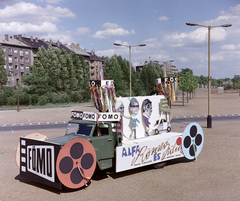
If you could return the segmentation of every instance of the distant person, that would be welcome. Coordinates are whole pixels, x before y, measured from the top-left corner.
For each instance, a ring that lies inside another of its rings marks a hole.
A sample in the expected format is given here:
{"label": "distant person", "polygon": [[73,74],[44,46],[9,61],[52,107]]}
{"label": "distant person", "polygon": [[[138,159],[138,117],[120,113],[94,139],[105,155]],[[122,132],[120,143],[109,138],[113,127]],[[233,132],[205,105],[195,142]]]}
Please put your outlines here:
{"label": "distant person", "polygon": [[136,117],[139,111],[139,104],[136,98],[132,98],[130,101],[129,108],[131,112],[131,117],[130,122],[132,129],[132,131],[129,137],[130,138],[136,139],[136,130],[137,122],[140,123],[140,122]]}
{"label": "distant person", "polygon": [[145,124],[145,130],[146,136],[149,136],[149,132],[148,132],[151,122],[150,124],[149,119],[152,113],[152,103],[149,99],[145,99],[142,104],[142,106],[143,116],[142,116],[144,124]]}
{"label": "distant person", "polygon": [[116,112],[119,112],[121,117],[125,116],[124,115],[124,106],[122,101],[118,101],[117,103],[116,101],[115,109],[116,107]]}

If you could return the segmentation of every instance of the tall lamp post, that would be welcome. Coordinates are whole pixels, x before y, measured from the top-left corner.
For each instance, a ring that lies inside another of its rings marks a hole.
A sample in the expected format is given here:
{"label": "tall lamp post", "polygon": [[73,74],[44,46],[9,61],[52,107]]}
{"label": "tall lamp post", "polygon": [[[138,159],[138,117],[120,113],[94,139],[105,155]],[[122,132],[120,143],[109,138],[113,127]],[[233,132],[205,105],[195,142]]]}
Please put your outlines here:
{"label": "tall lamp post", "polygon": [[194,23],[188,23],[190,22],[186,23],[186,25],[191,26],[197,26],[204,27],[208,28],[208,109],[207,124],[207,128],[212,128],[212,122],[211,109],[210,104],[211,106],[211,85],[210,68],[210,32],[211,28],[220,27],[230,27],[233,25],[231,24],[225,24],[221,25],[211,26],[202,25]]}
{"label": "tall lamp post", "polygon": [[114,43],[115,46],[122,46],[130,48],[129,49],[129,61],[130,75],[129,74],[130,78],[129,77],[130,81],[129,79],[130,87],[130,98],[132,93],[131,86],[131,48],[134,47],[141,46],[139,47],[146,46],[146,44],[135,45],[131,46],[124,45],[122,44]]}

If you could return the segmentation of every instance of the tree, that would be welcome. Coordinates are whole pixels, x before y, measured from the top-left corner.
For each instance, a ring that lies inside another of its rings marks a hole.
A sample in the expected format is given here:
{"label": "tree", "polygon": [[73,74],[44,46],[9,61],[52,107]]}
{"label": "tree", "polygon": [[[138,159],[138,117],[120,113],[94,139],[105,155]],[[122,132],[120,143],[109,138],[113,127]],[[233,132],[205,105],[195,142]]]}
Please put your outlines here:
{"label": "tree", "polygon": [[192,92],[198,87],[198,83],[197,78],[193,75],[193,71],[187,68],[188,69],[184,69],[180,72],[178,74],[179,89],[183,91],[183,106],[184,104],[184,92],[187,92],[187,102],[188,100],[188,92]]}
{"label": "tree", "polygon": [[104,71],[104,79],[109,79],[114,80],[114,84],[117,97],[118,96],[129,96],[129,92],[127,89],[127,83],[125,79],[124,80],[124,75],[121,67],[118,62],[118,58],[117,55],[114,55],[110,58],[107,57],[105,60]]}
{"label": "tree", "polygon": [[5,67],[4,69],[5,61],[5,57],[4,53],[2,49],[2,45],[0,43],[0,88],[2,88],[5,84],[6,86],[7,80],[7,73]]}
{"label": "tree", "polygon": [[144,65],[144,66],[141,72],[140,73],[140,79],[143,84],[144,88],[143,88],[146,92],[147,94],[145,95],[150,95],[154,94],[159,91],[158,90],[156,84],[156,80],[157,78],[161,78],[163,77],[163,73],[162,69],[159,65],[155,64],[153,64],[149,63],[148,65]]}

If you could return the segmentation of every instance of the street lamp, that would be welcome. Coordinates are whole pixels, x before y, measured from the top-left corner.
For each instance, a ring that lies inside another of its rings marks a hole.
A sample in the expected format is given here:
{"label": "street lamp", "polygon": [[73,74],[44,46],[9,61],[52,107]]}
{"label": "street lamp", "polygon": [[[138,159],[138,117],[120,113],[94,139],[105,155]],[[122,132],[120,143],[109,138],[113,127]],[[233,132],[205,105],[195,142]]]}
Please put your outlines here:
{"label": "street lamp", "polygon": [[122,44],[114,43],[115,46],[122,46],[130,48],[129,49],[129,61],[130,65],[129,63],[130,73],[130,79],[129,77],[130,81],[129,80],[130,83],[130,98],[131,96],[131,48],[134,47],[141,46],[139,47],[146,46],[146,44],[135,45],[131,46],[124,45]]}
{"label": "street lamp", "polygon": [[210,109],[211,101],[211,86],[210,69],[210,32],[211,28],[220,27],[230,27],[233,25],[231,24],[225,24],[221,25],[211,26],[202,25],[194,23],[188,23],[190,22],[186,23],[186,25],[191,26],[197,26],[204,27],[208,28],[208,109],[207,124],[207,128],[212,128],[212,124],[211,107]]}

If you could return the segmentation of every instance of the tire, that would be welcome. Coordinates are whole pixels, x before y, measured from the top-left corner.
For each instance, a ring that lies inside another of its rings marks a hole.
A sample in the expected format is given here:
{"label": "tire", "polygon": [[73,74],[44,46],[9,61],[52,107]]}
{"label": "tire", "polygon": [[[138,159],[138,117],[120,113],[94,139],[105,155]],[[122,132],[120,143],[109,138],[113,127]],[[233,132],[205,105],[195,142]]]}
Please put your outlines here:
{"label": "tire", "polygon": [[159,169],[164,168],[167,163],[168,162],[163,162],[155,164],[152,166],[156,169]]}
{"label": "tire", "polygon": [[159,134],[159,130],[157,129],[155,129],[155,134]]}
{"label": "tire", "polygon": [[170,132],[171,131],[171,127],[169,125],[167,128],[167,132]]}

